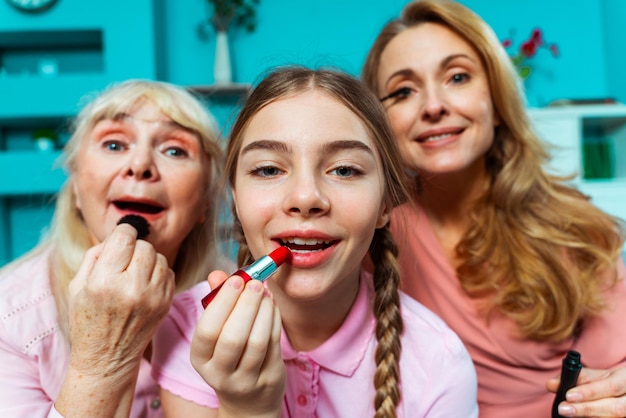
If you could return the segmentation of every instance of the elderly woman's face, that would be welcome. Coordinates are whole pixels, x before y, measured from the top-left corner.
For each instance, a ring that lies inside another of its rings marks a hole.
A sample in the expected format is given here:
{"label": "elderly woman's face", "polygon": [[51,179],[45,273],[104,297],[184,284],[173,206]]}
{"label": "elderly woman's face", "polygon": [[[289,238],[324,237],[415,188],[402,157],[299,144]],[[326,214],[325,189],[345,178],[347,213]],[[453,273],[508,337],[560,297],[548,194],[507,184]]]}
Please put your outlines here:
{"label": "elderly woman's face", "polygon": [[166,116],[151,102],[147,101],[134,108],[132,112],[118,118],[99,121],[80,146],[72,176],[76,197],[76,206],[82,213],[94,244],[102,241],[110,234],[122,216],[132,214],[143,216],[150,223],[150,233],[147,240],[153,244],[158,252],[164,254],[172,266],[181,243],[195,225],[203,220],[207,202],[205,198],[210,164],[197,135],[178,125]]}

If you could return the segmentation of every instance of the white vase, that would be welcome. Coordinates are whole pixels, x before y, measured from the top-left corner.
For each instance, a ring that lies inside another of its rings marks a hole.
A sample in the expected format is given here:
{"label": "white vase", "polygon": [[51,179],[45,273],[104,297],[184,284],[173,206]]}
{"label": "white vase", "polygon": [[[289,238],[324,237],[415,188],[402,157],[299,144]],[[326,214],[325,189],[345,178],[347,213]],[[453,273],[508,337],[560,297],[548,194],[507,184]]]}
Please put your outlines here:
{"label": "white vase", "polygon": [[54,140],[50,138],[44,137],[40,137],[35,140],[35,145],[37,150],[45,152],[51,152],[54,148]]}
{"label": "white vase", "polygon": [[214,61],[214,84],[232,84],[232,72],[229,47],[229,40],[227,31],[217,31],[216,36],[215,63]]}

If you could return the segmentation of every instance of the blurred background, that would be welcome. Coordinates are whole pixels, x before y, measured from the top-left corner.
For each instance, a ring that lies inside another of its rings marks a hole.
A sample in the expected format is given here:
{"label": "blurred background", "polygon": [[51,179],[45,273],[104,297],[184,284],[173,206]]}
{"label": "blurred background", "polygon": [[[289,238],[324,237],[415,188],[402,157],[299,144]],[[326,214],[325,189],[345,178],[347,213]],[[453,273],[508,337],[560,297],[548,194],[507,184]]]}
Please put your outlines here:
{"label": "blurred background", "polygon": [[[263,72],[280,64],[336,67],[358,76],[369,47],[383,25],[398,14],[407,0],[318,0],[314,1],[258,0],[248,27],[231,22],[225,39],[230,63],[225,79],[223,70],[216,69],[216,45],[224,43],[211,22],[214,4],[209,0],[54,0],[47,6],[45,0],[0,0],[0,266],[26,252],[40,239],[51,218],[54,194],[64,182],[65,174],[54,163],[67,136],[67,123],[80,108],[85,98],[115,82],[131,78],[157,79],[187,86],[197,93],[217,118],[225,135],[243,97]],[[625,0],[460,0],[488,21],[513,57],[523,58],[519,69],[530,68],[530,74],[524,81],[531,113],[546,140],[561,147],[555,153],[554,170],[577,174],[576,183],[604,209],[625,219],[626,213],[626,111],[620,103],[626,102],[626,78],[621,76],[626,65]],[[542,43],[529,55],[519,56],[535,30],[540,31]],[[41,10],[20,10],[28,6],[41,6]],[[50,140],[40,144],[41,136]]]}

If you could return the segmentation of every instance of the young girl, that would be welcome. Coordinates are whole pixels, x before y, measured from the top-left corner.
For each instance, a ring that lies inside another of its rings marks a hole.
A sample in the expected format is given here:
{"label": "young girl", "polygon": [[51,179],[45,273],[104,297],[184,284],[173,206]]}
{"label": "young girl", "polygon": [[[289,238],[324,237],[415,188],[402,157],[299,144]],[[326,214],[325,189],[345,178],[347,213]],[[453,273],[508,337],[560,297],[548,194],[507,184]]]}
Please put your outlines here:
{"label": "young girl", "polygon": [[[403,171],[382,106],[357,80],[340,72],[296,68],[277,69],[257,86],[238,116],[227,152],[227,174],[232,190],[237,221],[245,238],[240,247],[240,263],[247,264],[280,246],[287,246],[293,255],[264,286],[254,279],[244,286],[240,277],[232,276],[203,313],[199,300],[209,291],[206,283],[178,296],[157,337],[153,374],[161,386],[165,415],[208,417],[218,416],[347,417],[477,417],[475,372],[464,346],[439,318],[397,290],[400,279],[396,261],[397,250],[389,231],[389,211],[407,199]],[[372,277],[360,265],[368,253],[376,267]],[[208,277],[214,287],[228,277],[222,271]],[[178,340],[169,339],[173,328],[181,334]],[[192,363],[201,380],[189,364],[189,344]]]}

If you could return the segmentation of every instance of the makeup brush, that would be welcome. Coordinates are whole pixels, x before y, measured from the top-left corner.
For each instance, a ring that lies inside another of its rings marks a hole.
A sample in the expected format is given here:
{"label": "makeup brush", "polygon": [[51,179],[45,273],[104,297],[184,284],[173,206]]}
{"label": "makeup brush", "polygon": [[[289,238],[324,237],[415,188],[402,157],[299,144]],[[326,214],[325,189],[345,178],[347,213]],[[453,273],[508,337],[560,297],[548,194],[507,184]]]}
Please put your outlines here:
{"label": "makeup brush", "polygon": [[148,222],[144,217],[138,215],[134,215],[125,215],[119,220],[117,224],[127,223],[134,227],[137,231],[137,239],[145,239],[149,234],[150,226]]}

